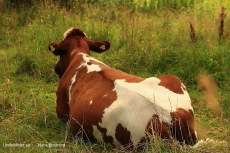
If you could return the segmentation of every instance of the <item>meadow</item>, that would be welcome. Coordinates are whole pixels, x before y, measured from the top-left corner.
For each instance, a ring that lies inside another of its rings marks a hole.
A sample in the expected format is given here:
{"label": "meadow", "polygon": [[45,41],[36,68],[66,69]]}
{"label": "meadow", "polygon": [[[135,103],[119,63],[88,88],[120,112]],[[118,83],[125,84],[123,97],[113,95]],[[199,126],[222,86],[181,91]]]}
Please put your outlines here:
{"label": "meadow", "polygon": [[[196,119],[196,129],[200,140],[210,139],[206,143],[193,147],[180,146],[153,139],[150,146],[144,152],[230,152],[230,49],[230,2],[226,0],[219,1],[215,0],[163,0],[135,0],[119,1],[113,0],[109,1],[103,0],[39,0],[21,1],[13,0],[7,1],[1,0],[0,5],[0,133],[0,152],[121,152],[104,144],[92,144],[73,139],[68,126],[56,117],[55,108],[56,91],[59,79],[53,72],[53,68],[58,58],[48,51],[48,45],[52,42],[58,42],[63,39],[63,34],[68,28],[75,27],[82,29],[91,40],[108,40],[111,44],[111,49],[102,54],[92,53],[91,55],[109,66],[140,77],[156,77],[166,74],[172,74],[178,76],[185,84],[191,97]],[[205,80],[211,80],[210,86],[212,94],[209,96],[202,83],[202,76],[206,76]],[[209,102],[218,103],[218,105],[211,106]],[[221,28],[221,20],[223,24]]]}

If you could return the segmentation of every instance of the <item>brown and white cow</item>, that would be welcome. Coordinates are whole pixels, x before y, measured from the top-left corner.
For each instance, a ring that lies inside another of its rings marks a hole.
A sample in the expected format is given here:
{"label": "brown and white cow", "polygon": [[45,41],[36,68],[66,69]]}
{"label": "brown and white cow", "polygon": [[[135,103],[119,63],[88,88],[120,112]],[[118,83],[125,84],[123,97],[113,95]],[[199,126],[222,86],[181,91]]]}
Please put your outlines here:
{"label": "brown and white cow", "polygon": [[153,135],[165,139],[174,139],[180,142],[181,144],[192,145],[196,143],[197,139],[194,129],[194,115],[190,98],[184,85],[176,76],[170,75],[165,75],[157,78],[153,77],[147,78],[142,78],[132,75],[123,72],[112,68],[90,56],[90,50],[101,53],[110,48],[110,43],[106,41],[90,41],[82,30],[73,27],[64,33],[64,39],[59,43],[51,43],[48,48],[55,55],[61,56],[55,67],[55,73],[59,74],[60,80],[56,95],[57,95],[56,106],[57,116],[61,119],[69,119],[72,132],[74,136],[79,137],[92,142],[102,142],[109,143],[117,147],[122,148],[135,149],[142,143],[149,140],[149,135]]}

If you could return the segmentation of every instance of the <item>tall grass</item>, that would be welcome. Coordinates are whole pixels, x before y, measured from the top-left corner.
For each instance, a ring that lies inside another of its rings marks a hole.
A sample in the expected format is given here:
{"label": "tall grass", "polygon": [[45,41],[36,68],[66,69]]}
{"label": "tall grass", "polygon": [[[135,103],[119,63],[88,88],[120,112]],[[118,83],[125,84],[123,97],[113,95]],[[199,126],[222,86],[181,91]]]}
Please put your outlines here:
{"label": "tall grass", "polygon": [[[210,1],[206,0],[188,1],[179,0],[171,1],[142,1],[138,0],[122,1],[87,0],[75,1],[53,1],[49,0],[39,1],[34,0],[28,5],[10,4],[17,1],[0,1],[8,7],[0,7],[0,31],[1,35],[0,42],[0,110],[0,143],[18,143],[31,144],[32,148],[2,147],[4,151],[12,151],[28,152],[37,151],[41,152],[64,151],[92,151],[96,152],[109,151],[114,152],[118,151],[93,144],[80,144],[72,139],[71,133],[67,133],[66,125],[58,120],[55,113],[55,91],[57,87],[58,78],[53,71],[53,67],[58,59],[46,50],[49,43],[62,40],[63,33],[71,27],[78,27],[85,31],[91,40],[108,40],[112,45],[110,50],[102,54],[91,53],[93,56],[110,66],[141,77],[148,77],[172,74],[183,80],[189,91],[197,120],[197,127],[199,139],[212,138],[217,141],[211,149],[200,148],[206,151],[229,151],[225,144],[219,144],[217,140],[230,141],[229,134],[230,102],[229,87],[230,73],[229,28],[230,22],[228,15],[230,4],[226,1]],[[207,73],[215,82],[219,105],[222,109],[221,117],[215,117],[206,104],[202,91],[197,82],[197,77],[202,72]],[[160,152],[166,151],[170,152],[185,152],[186,150],[154,140],[152,146],[147,149],[150,153],[153,150]],[[224,21],[225,27],[220,43],[218,29],[220,25],[219,15],[223,4],[226,8],[227,16]],[[54,148],[38,147],[38,143],[66,143],[64,148]],[[194,28],[196,40],[195,45],[190,39],[190,22]],[[200,152],[199,147],[188,151]]]}

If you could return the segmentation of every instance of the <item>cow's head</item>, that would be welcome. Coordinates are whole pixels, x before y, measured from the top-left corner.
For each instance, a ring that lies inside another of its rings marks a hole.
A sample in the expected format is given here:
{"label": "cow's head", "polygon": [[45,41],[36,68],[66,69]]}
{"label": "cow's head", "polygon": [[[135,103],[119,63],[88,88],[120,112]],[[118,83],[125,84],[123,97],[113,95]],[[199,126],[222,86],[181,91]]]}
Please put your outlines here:
{"label": "cow's head", "polygon": [[86,34],[81,30],[77,28],[71,28],[64,33],[64,39],[59,43],[54,42],[49,45],[49,49],[54,55],[59,56],[60,56],[60,59],[57,64],[56,64],[54,69],[55,73],[59,75],[59,78],[61,78],[64,73],[69,65],[72,56],[76,53],[85,53],[89,55],[90,55],[90,50],[99,53],[101,53],[109,49],[110,47],[110,43],[106,41],[92,41],[88,40]]}

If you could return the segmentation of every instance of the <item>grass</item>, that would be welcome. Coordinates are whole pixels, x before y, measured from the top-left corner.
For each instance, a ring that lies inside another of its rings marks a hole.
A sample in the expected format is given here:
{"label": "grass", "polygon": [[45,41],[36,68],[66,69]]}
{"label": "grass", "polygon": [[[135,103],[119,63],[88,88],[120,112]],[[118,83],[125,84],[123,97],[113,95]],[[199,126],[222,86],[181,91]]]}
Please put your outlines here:
{"label": "grass", "polygon": [[[29,5],[17,7],[6,5],[8,7],[0,7],[1,14],[0,19],[0,31],[1,35],[0,42],[0,110],[0,151],[5,152],[116,152],[120,151],[107,146],[95,144],[86,144],[79,141],[74,141],[66,125],[57,119],[55,111],[55,93],[58,83],[58,78],[53,71],[53,67],[58,59],[48,52],[47,46],[52,42],[61,40],[64,32],[71,27],[78,27],[85,31],[91,40],[108,40],[112,45],[110,50],[102,54],[91,53],[94,57],[114,68],[143,77],[148,77],[172,74],[179,77],[187,87],[191,96],[196,118],[196,128],[200,139],[210,138],[214,140],[195,148],[179,147],[175,144],[169,144],[153,138],[152,145],[145,152],[230,152],[230,96],[229,92],[230,68],[230,51],[229,32],[230,21],[228,16],[230,4],[227,0],[217,1],[211,0],[189,1],[195,5],[189,6],[175,1],[174,7],[167,5],[169,1],[162,1],[161,6],[150,7],[151,1],[129,1],[125,3],[121,1],[76,1],[71,1],[71,7],[60,7],[58,1],[34,1]],[[215,82],[217,99],[222,110],[220,118],[212,114],[212,109],[208,106],[197,79],[200,73],[206,73]],[[226,8],[227,17],[225,19],[224,33],[219,40],[218,29],[220,25],[219,17],[223,4]],[[196,39],[195,45],[190,38],[190,21],[194,28]],[[46,147],[38,144],[65,144],[65,147]],[[24,144],[24,147],[8,147],[7,144]]]}

